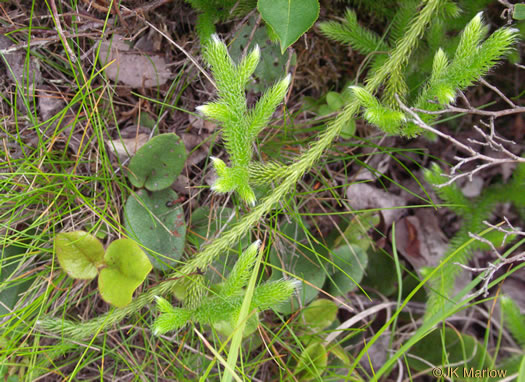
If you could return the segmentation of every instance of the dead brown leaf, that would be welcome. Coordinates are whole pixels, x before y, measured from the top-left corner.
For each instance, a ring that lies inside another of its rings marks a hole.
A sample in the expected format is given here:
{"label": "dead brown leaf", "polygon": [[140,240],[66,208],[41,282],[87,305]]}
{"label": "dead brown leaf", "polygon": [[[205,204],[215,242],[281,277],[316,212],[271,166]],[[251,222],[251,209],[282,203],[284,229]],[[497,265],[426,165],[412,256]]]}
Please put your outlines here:
{"label": "dead brown leaf", "polygon": [[464,178],[464,181],[460,182],[463,184],[460,187],[462,192],[465,196],[469,198],[476,197],[480,195],[483,189],[484,181],[482,177],[477,175],[474,175],[471,180],[467,178]]}
{"label": "dead brown leaf", "polygon": [[131,87],[136,88],[160,86],[164,84],[171,78],[171,74],[167,67],[167,64],[164,58],[156,55],[148,55],[140,51],[132,50],[128,44],[126,44],[123,37],[118,35],[113,35],[112,39],[101,42],[100,47],[99,60],[101,65],[104,66],[114,60],[104,71],[108,78],[114,81],[119,81],[124,84]]}
{"label": "dead brown leaf", "polygon": [[395,232],[396,244],[398,250],[415,269],[419,269],[422,267],[433,267],[438,265],[444,254],[447,248],[448,242],[447,238],[441,230],[438,219],[433,210],[427,209],[416,209],[415,215],[405,217],[398,221]]}
{"label": "dead brown leaf", "polygon": [[[8,51],[7,53],[3,54],[7,63],[6,70],[10,79],[14,82],[18,83],[22,88],[29,84],[29,90],[33,89],[34,86],[40,84],[42,81],[42,77],[38,61],[36,58],[31,56],[29,60],[29,65],[26,65],[26,51],[23,49]],[[8,38],[4,36],[0,36],[0,49],[5,50],[10,50],[10,48],[15,48],[15,44]],[[1,59],[0,62],[5,63]]]}
{"label": "dead brown leaf", "polygon": [[116,155],[122,160],[132,156],[149,140],[149,134],[139,134],[135,137],[129,138],[124,138],[106,141],[109,150]]}
{"label": "dead brown leaf", "polygon": [[186,161],[186,166],[191,166],[196,164],[200,162],[209,156],[209,142],[203,142],[211,135],[207,134],[198,135],[190,133],[182,133],[181,137],[185,145],[187,151],[189,155]]}
{"label": "dead brown leaf", "polygon": [[386,192],[368,184],[364,183],[357,183],[350,186],[347,191],[347,197],[351,206],[356,210],[375,209],[380,209],[385,223],[385,227],[390,227],[393,221],[398,220],[406,211],[401,208],[392,209],[395,207],[400,207],[406,205],[406,200],[402,197]]}
{"label": "dead brown leaf", "polygon": [[42,121],[46,121],[55,115],[64,105],[64,101],[58,96],[56,92],[52,92],[50,87],[44,86],[38,90],[38,103],[40,116]]}

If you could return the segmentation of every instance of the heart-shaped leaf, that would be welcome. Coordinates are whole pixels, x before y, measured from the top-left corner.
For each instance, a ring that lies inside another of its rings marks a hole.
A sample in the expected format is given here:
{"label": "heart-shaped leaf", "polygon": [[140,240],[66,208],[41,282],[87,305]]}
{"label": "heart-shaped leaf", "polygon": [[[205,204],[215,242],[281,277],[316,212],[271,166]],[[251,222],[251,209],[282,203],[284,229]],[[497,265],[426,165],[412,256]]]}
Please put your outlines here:
{"label": "heart-shaped leaf", "polygon": [[381,251],[375,251],[369,250],[367,252],[368,258],[368,262],[366,275],[363,279],[363,284],[373,288],[383,295],[388,296],[394,295],[398,289],[396,272],[392,271],[395,267],[394,260],[387,254]]}
{"label": "heart-shaped leaf", "polygon": [[333,112],[338,110],[342,108],[344,105],[344,101],[342,95],[336,92],[331,91],[326,94],[326,102],[327,104]]}
{"label": "heart-shaped leaf", "polygon": [[[214,322],[212,325],[217,331],[219,333],[225,338],[229,337],[237,330],[236,323],[229,320],[224,320],[222,321]],[[254,314],[249,316],[246,322],[246,325],[243,332],[243,338],[245,338],[252,334],[256,331],[259,324],[258,314]]]}
{"label": "heart-shaped leaf", "polygon": [[[319,264],[316,261],[313,254],[310,254],[310,257],[299,255],[295,261],[290,272],[294,277],[301,281],[303,281],[297,294],[293,295],[290,300],[279,305],[274,309],[277,311],[284,314],[291,314],[310,302],[317,296],[324,283],[326,278],[326,274]],[[274,269],[271,280],[280,273]],[[284,277],[284,273],[281,273],[280,279]]]}
{"label": "heart-shaped leaf", "polygon": [[182,208],[174,202],[178,199],[178,195],[170,189],[149,193],[145,190],[141,190],[135,195],[131,195],[126,202],[124,216],[125,226],[130,236],[145,247],[155,268],[161,270],[167,270],[170,265],[175,265],[177,260],[182,256],[186,233],[186,226]]}
{"label": "heart-shaped leaf", "polygon": [[[407,357],[407,362],[410,367],[417,371],[427,370],[430,363],[439,364],[443,358],[443,354],[447,354],[447,362],[453,364],[461,370],[465,367],[468,369],[472,368],[480,370],[493,364],[492,358],[485,346],[474,337],[470,335],[459,332],[451,328],[446,327],[444,330],[435,330],[429,334],[411,348],[410,353],[418,357]],[[462,379],[472,381],[482,379],[480,378],[466,378]]]}
{"label": "heart-shaped leaf", "polygon": [[367,233],[370,229],[380,224],[380,215],[375,212],[368,212],[360,215],[359,220],[352,220],[345,230],[343,234],[337,238],[334,244],[334,248],[336,248],[347,243],[359,246],[365,251],[368,249],[372,241]]}
{"label": "heart-shaped leaf", "polygon": [[63,270],[71,277],[77,279],[92,279],[96,277],[98,272],[97,269],[102,263],[104,255],[104,249],[102,244],[95,236],[83,231],[75,231],[73,232],[61,233],[56,236],[55,241],[55,249],[59,263]]}
{"label": "heart-shaped leaf", "polygon": [[[259,63],[255,69],[253,76],[254,80],[250,81],[246,85],[248,89],[263,93],[267,89],[282,78],[287,64],[294,66],[296,63],[296,57],[295,53],[288,64],[288,54],[282,54],[279,45],[268,38],[267,28],[263,26],[256,28],[257,18],[252,16],[239,31],[236,38],[231,43],[228,49],[232,58],[236,62],[240,62],[246,48],[249,52],[257,45],[261,53]],[[255,32],[251,33],[255,27]]]}
{"label": "heart-shaped leaf", "polygon": [[132,299],[132,295],[135,290],[145,279],[148,274],[153,268],[147,256],[137,244],[132,239],[120,239],[111,243],[106,252],[104,257],[106,265],[100,272],[98,280],[99,290],[103,299],[107,302],[117,307],[123,307],[130,303]]}
{"label": "heart-shaped leaf", "polygon": [[257,7],[264,21],[271,26],[271,27],[279,37],[282,53],[311,27],[318,17],[320,8],[318,0],[259,0]]}
{"label": "heart-shaped leaf", "polygon": [[150,140],[140,148],[132,158],[129,164],[128,170],[128,177],[131,183],[136,187],[144,187],[152,191],[158,191],[168,188],[175,180],[182,171],[187,156],[185,147],[180,138],[176,134],[170,133],[156,136]]}

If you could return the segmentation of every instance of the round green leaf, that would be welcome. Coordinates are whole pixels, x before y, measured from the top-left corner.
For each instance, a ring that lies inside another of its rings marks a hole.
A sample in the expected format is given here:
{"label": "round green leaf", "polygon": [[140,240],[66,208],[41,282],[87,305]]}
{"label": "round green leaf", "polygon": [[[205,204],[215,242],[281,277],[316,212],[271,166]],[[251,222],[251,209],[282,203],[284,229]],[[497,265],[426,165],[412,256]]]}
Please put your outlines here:
{"label": "round green leaf", "polygon": [[336,319],[338,308],[336,304],[332,300],[324,299],[318,299],[313,301],[310,305],[303,310],[303,316],[306,326],[310,328],[317,329],[323,329],[331,325]]}
{"label": "round green leaf", "polygon": [[182,171],[187,156],[184,144],[176,134],[170,133],[156,136],[150,140],[138,150],[129,163],[128,172],[128,177],[131,183],[136,187],[144,187],[152,191],[158,191],[168,188],[175,180]]}
{"label": "round green leaf", "polygon": [[355,120],[353,119],[344,124],[340,134],[340,137],[344,139],[349,139],[354,136],[356,131],[356,127]]}
{"label": "round green leaf", "polygon": [[344,231],[343,235],[339,236],[336,240],[333,247],[338,247],[341,245],[348,243],[357,245],[366,251],[370,247],[371,240],[367,232],[372,228],[377,226],[380,222],[380,215],[375,212],[370,213],[365,213],[361,214],[358,221],[351,221]]}
{"label": "round green leaf", "polygon": [[318,110],[318,114],[321,116],[325,116],[330,114],[334,112],[333,111],[327,104],[324,104],[320,106]]}
{"label": "round green leaf", "polygon": [[97,269],[102,263],[104,255],[104,249],[102,243],[95,237],[83,231],[75,231],[73,232],[61,233],[56,236],[55,241],[55,250],[60,265],[65,272],[71,277],[77,279],[92,279],[96,277],[98,272]]}
{"label": "round green leaf", "polygon": [[186,233],[186,225],[183,211],[180,205],[173,202],[178,199],[178,195],[170,189],[149,193],[145,190],[141,190],[135,195],[130,195],[126,203],[124,213],[124,222],[130,236],[145,247],[152,263],[155,268],[161,270],[166,270],[177,263],[183,252]]}
{"label": "round green leaf", "polygon": [[107,266],[101,270],[98,280],[99,290],[103,299],[107,302],[117,307],[123,307],[130,303],[132,299],[132,295],[135,290],[145,279],[148,274],[153,268],[147,256],[137,244],[132,239],[120,239],[111,243],[106,252],[104,258]]}
{"label": "round green leaf", "polygon": [[[306,236],[303,229],[295,223],[289,224],[283,224],[280,228],[284,236],[290,238],[289,242],[284,244],[290,247],[290,252],[281,254],[290,257],[280,259],[275,250],[270,250],[269,262],[274,266],[270,280],[294,277],[300,280],[304,280],[297,294],[294,294],[291,299],[277,306],[275,310],[284,314],[291,314],[307,304],[317,296],[325,281],[326,277],[326,272],[322,265],[322,258],[317,255],[324,249],[319,246],[312,247],[307,243]],[[284,266],[285,270],[290,273],[285,273],[280,270]]]}
{"label": "round green leaf", "polygon": [[365,251],[357,245],[347,245],[345,244],[333,250],[333,263],[334,273],[328,281],[328,285],[325,290],[330,294],[336,296],[340,296],[349,292],[355,288],[357,283],[361,281],[368,262],[368,257]]}
{"label": "round green leaf", "polygon": [[396,293],[398,289],[396,272],[394,272],[395,266],[393,259],[383,252],[379,251],[375,252],[370,250],[367,252],[368,256],[368,260],[367,273],[363,280],[364,284],[373,288],[385,296],[390,296]]}
{"label": "round green leaf", "polygon": [[309,29],[318,18],[320,8],[318,0],[259,0],[257,7],[264,21],[270,25],[279,38],[282,52],[296,41]]}

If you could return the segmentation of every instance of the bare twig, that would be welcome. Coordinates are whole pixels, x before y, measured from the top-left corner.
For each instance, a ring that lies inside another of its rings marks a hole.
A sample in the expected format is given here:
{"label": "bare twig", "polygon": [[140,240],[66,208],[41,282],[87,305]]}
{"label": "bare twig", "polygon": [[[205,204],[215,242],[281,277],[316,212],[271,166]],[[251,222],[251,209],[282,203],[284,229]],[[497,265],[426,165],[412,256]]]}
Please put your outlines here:
{"label": "bare twig", "polygon": [[[430,132],[445,139],[470,155],[469,157],[454,157],[458,162],[451,170],[448,181],[436,186],[443,187],[451,184],[460,178],[467,177],[472,180],[473,175],[490,166],[508,163],[525,163],[525,159],[516,155],[504,147],[500,142],[513,143],[500,137],[495,134],[494,123],[494,119],[502,115],[507,115],[500,112],[484,112],[490,117],[490,124],[484,124],[490,128],[490,133],[488,134],[475,125],[474,129],[484,138],[483,142],[471,139],[468,141],[477,144],[487,146],[504,154],[504,158],[496,158],[482,154],[477,151],[473,148],[442,132],[426,124],[415,111],[427,113],[425,110],[412,109],[403,104],[397,95],[396,96],[400,108],[410,116],[412,122],[422,129]],[[484,162],[469,172],[458,174],[459,169],[466,164],[478,160]],[[427,112],[430,114],[440,114],[443,112],[457,111],[470,113],[470,109],[463,109],[452,107],[439,112]],[[525,113],[525,107],[517,107],[514,109],[508,109],[514,112],[522,108]]]}
{"label": "bare twig", "polygon": [[72,62],[76,62],[77,58],[73,51],[69,45],[63,31],[58,13],[55,2],[54,0],[50,0],[50,4],[54,19],[57,32]]}
{"label": "bare twig", "polygon": [[484,297],[488,296],[489,292],[488,288],[490,281],[494,278],[494,274],[500,269],[504,266],[512,263],[525,260],[525,251],[507,259],[504,259],[496,265],[490,262],[487,267],[479,268],[469,267],[460,263],[454,263],[462,268],[472,272],[485,272],[485,275],[482,277],[484,281],[482,286],[479,290],[475,295],[483,295]]}
{"label": "bare twig", "polygon": [[[482,277],[484,281],[482,287],[474,294],[479,295],[487,296],[489,292],[488,287],[490,282],[494,277],[495,273],[503,267],[513,263],[525,260],[525,252],[519,253],[509,258],[505,258],[495,247],[493,243],[488,240],[473,233],[469,233],[469,236],[488,245],[496,256],[500,261],[497,265],[489,262],[487,267],[471,267],[458,263],[454,263],[462,268],[472,272],[482,272],[486,273]],[[506,223],[511,229],[504,228],[499,225],[493,225],[485,221],[484,224],[496,230],[505,234],[502,243],[503,246],[508,236],[513,235],[525,236],[525,232],[524,232],[510,224],[507,218],[504,218]]]}
{"label": "bare twig", "polygon": [[482,78],[479,81],[484,85],[489,88],[497,94],[507,103],[513,108],[516,108],[516,105],[507,97],[496,87],[492,85]]}
{"label": "bare twig", "polygon": [[324,343],[326,347],[329,344],[338,336],[356,323],[367,317],[380,311],[384,309],[389,309],[389,308],[397,305],[397,302],[387,302],[380,304],[376,305],[357,314],[341,324],[325,338]]}
{"label": "bare twig", "polygon": [[472,238],[478,240],[478,241],[483,243],[490,247],[492,251],[501,261],[505,261],[505,259],[499,252],[491,241],[476,234],[469,232],[468,235]]}
{"label": "bare twig", "polygon": [[423,109],[413,108],[414,111],[431,115],[439,115],[453,112],[460,113],[471,114],[496,118],[500,117],[514,114],[525,113],[525,107],[517,106],[511,109],[507,109],[496,111],[481,110],[474,108],[462,108],[454,106],[449,105],[446,109],[435,111],[429,111]]}
{"label": "bare twig", "polygon": [[53,42],[55,41],[50,40],[50,39],[42,41],[35,41],[33,38],[30,43],[13,45],[9,47],[4,49],[0,49],[0,55],[8,54],[18,50],[24,50],[29,47],[34,48],[44,46]]}
{"label": "bare twig", "polygon": [[511,24],[513,20],[512,16],[514,11],[514,4],[512,4],[507,0],[498,0],[499,3],[503,5],[506,8],[501,12],[500,17],[507,20],[507,24]]}
{"label": "bare twig", "polygon": [[525,232],[520,230],[522,229],[518,227],[514,227],[508,220],[507,217],[504,217],[505,223],[511,228],[509,229],[505,229],[498,225],[493,225],[486,221],[482,222],[487,226],[505,234],[501,245],[504,246],[508,237],[508,236],[513,235],[525,236]]}

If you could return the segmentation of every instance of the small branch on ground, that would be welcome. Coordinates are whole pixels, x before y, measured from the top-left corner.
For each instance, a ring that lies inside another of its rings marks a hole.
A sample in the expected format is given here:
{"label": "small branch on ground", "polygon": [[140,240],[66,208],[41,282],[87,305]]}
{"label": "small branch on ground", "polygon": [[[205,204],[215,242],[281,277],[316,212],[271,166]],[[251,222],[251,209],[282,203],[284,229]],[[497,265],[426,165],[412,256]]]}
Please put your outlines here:
{"label": "small branch on ground", "polygon": [[58,13],[56,5],[54,0],[50,0],[50,4],[57,32],[61,40],[63,45],[67,52],[70,58],[73,63],[77,62],[77,58],[75,54],[69,45],[63,31]]}
{"label": "small branch on ground", "polygon": [[[469,157],[454,157],[458,162],[451,170],[448,181],[437,186],[443,187],[451,184],[461,178],[468,177],[470,181],[474,175],[484,169],[494,165],[500,165],[506,163],[525,163],[525,158],[516,155],[507,149],[502,143],[516,144],[514,142],[503,138],[495,134],[494,121],[495,119],[502,116],[521,112],[525,112],[525,107],[518,107],[501,111],[484,111],[482,115],[491,117],[489,123],[481,122],[491,130],[488,134],[477,126],[474,126],[475,130],[482,136],[483,141],[479,141],[474,139],[468,139],[469,142],[480,145],[489,147],[493,150],[503,153],[504,158],[496,158],[482,154],[477,151],[473,148],[444,133],[437,129],[432,127],[424,122],[416,112],[431,114],[439,114],[451,112],[471,113],[475,114],[482,111],[474,109],[463,109],[451,106],[441,111],[435,112],[410,108],[403,104],[396,94],[396,97],[401,109],[411,117],[410,121],[422,129],[430,132],[445,139],[467,153]],[[457,172],[466,164],[478,160],[484,162],[473,169],[467,172],[459,174]]]}
{"label": "small branch on ground", "polygon": [[[505,258],[495,247],[493,243],[488,240],[473,233],[469,233],[469,236],[486,244],[491,248],[491,251],[500,261],[497,265],[489,262],[487,267],[470,267],[460,263],[453,263],[470,272],[482,272],[486,273],[482,277],[484,281],[482,286],[475,294],[487,297],[489,293],[489,289],[488,287],[490,282],[494,277],[495,273],[503,267],[507,265],[525,260],[525,252],[519,253],[509,258]],[[511,225],[506,216],[504,219],[509,228],[509,229],[504,228],[499,225],[493,225],[486,221],[482,222],[486,225],[500,232],[506,233],[502,242],[502,246],[505,245],[507,238],[511,235],[525,236],[525,232]]]}

